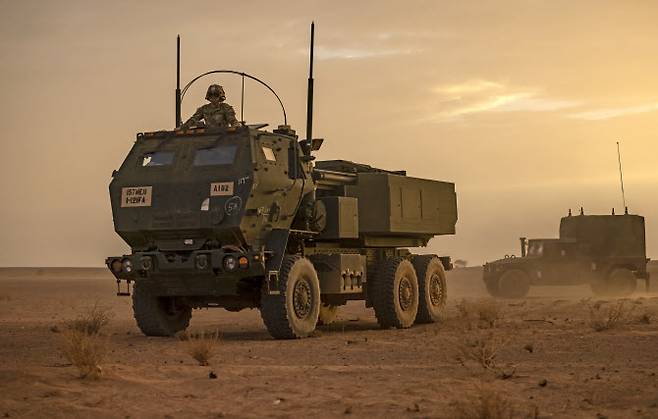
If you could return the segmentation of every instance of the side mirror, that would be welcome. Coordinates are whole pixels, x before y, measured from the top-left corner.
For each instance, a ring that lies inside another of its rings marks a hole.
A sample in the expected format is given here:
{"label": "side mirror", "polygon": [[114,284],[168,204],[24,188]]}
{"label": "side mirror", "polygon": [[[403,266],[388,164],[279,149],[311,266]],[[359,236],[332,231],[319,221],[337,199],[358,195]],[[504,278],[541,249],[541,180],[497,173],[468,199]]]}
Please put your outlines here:
{"label": "side mirror", "polygon": [[299,141],[299,143],[304,153],[304,154],[308,155],[313,151],[318,151],[321,147],[323,143],[324,140],[320,138],[315,138],[310,140],[303,140]]}
{"label": "side mirror", "polygon": [[321,147],[323,143],[324,139],[320,138],[315,138],[311,140],[311,144],[310,149],[312,151],[318,151]]}

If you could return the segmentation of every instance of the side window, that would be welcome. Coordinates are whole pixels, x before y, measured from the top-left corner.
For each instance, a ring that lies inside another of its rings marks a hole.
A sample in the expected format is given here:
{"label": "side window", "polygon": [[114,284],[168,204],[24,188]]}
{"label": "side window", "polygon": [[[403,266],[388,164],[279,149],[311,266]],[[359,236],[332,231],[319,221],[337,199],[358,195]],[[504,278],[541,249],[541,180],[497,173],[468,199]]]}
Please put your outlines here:
{"label": "side window", "polygon": [[202,166],[225,165],[232,164],[235,159],[237,149],[237,145],[221,145],[216,147],[196,150],[196,151],[193,163],[194,166]]}
{"label": "side window", "polygon": [[272,138],[262,139],[258,146],[261,152],[260,160],[267,166],[277,166],[277,170],[281,170],[291,179],[304,178],[305,174],[300,164],[294,149],[297,145],[295,139],[283,138]]}
{"label": "side window", "polygon": [[263,153],[265,156],[266,160],[272,162],[276,162],[277,160],[274,152],[272,148],[268,145],[263,145],[262,148]]}
{"label": "side window", "polygon": [[543,244],[534,242],[536,243],[531,243],[529,247],[528,254],[531,256],[542,256],[543,252]]}
{"label": "side window", "polygon": [[145,153],[142,157],[141,162],[141,167],[167,166],[173,163],[175,153],[172,151],[158,151],[154,152]]}

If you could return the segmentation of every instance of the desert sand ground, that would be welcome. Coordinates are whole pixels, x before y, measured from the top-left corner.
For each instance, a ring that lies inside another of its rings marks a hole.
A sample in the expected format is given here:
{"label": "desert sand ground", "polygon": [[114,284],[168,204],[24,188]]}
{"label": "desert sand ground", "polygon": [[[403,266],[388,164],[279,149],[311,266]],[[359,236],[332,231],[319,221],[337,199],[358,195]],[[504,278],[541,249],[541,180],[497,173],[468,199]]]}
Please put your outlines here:
{"label": "desert sand ground", "polygon": [[[280,342],[269,338],[256,309],[233,313],[219,309],[194,311],[191,331],[220,330],[222,337],[209,366],[199,366],[186,351],[185,343],[172,338],[147,338],[140,333],[132,318],[130,298],[115,296],[115,282],[103,269],[0,269],[0,417],[161,418],[264,417],[455,417],[478,405],[478,396],[495,394],[512,404],[517,417],[594,418],[658,418],[658,294],[639,292],[622,303],[623,320],[609,330],[594,331],[591,317],[602,317],[620,302],[593,298],[587,287],[536,287],[524,301],[502,300],[495,305],[478,300],[486,296],[479,279],[479,268],[453,270],[449,275],[450,304],[444,322],[401,330],[379,330],[372,311],[358,301],[341,308],[337,323],[321,328],[313,338]],[[110,310],[114,317],[103,332],[109,351],[99,380],[79,379],[76,368],[67,363],[60,351],[64,323],[96,303]],[[487,370],[468,358],[476,339],[499,347],[494,366]],[[499,313],[496,319],[485,313],[481,322],[477,313],[484,307]],[[218,378],[209,379],[211,370]]]}

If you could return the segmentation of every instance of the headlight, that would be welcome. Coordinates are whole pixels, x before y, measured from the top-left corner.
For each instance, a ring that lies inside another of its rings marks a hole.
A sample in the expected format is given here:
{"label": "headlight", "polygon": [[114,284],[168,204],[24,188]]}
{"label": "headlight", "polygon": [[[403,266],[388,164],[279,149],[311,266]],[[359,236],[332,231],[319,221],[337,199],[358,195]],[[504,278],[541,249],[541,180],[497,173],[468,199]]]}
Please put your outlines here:
{"label": "headlight", "polygon": [[207,255],[203,254],[199,255],[197,255],[196,260],[196,265],[197,269],[202,270],[203,270],[207,269],[208,265],[208,259]]}
{"label": "headlight", "polygon": [[224,257],[223,264],[225,270],[229,271],[233,271],[237,268],[238,264],[238,260],[233,256],[229,256]]}
{"label": "headlight", "polygon": [[123,259],[122,264],[123,270],[127,273],[131,273],[133,270],[133,265],[131,260],[126,258],[127,259]]}
{"label": "headlight", "polygon": [[146,271],[151,270],[153,266],[153,262],[151,257],[147,256],[145,256],[140,259],[141,268]]}
{"label": "headlight", "polygon": [[115,273],[120,273],[121,271],[123,266],[121,260],[119,259],[114,259],[111,264],[111,270]]}

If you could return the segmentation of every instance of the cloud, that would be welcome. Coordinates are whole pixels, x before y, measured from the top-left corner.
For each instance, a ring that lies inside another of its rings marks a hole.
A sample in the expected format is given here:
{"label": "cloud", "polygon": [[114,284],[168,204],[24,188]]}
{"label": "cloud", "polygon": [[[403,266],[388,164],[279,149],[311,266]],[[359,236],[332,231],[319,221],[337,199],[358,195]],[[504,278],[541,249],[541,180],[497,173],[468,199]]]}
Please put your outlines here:
{"label": "cloud", "polygon": [[625,107],[609,108],[604,108],[596,110],[581,112],[569,115],[571,118],[587,120],[603,120],[623,116],[658,111],[658,103],[651,103],[642,105]]}
{"label": "cloud", "polygon": [[505,85],[487,80],[475,79],[476,80],[471,80],[460,83],[450,85],[440,86],[433,89],[436,93],[458,95],[468,93],[475,93],[485,91],[504,89]]}
{"label": "cloud", "polygon": [[554,99],[537,96],[533,93],[526,93],[524,94],[515,95],[514,99],[499,107],[495,110],[502,112],[512,112],[516,111],[535,112],[549,112],[579,106],[581,102],[577,101],[561,99]]}
{"label": "cloud", "polygon": [[468,115],[489,112],[549,112],[578,106],[581,102],[570,100],[549,98],[541,95],[539,89],[522,89],[511,87],[502,83],[481,79],[475,79],[449,85],[439,86],[433,89],[434,93],[438,94],[441,101],[440,107],[448,108],[434,115],[430,119],[442,121],[450,120]]}
{"label": "cloud", "polygon": [[[365,48],[342,48],[318,47],[315,51],[315,57],[320,60],[341,59],[360,59],[384,57],[389,56],[414,54],[420,50],[410,49],[384,48],[375,48],[371,49]],[[303,51],[305,55],[309,52]]]}

